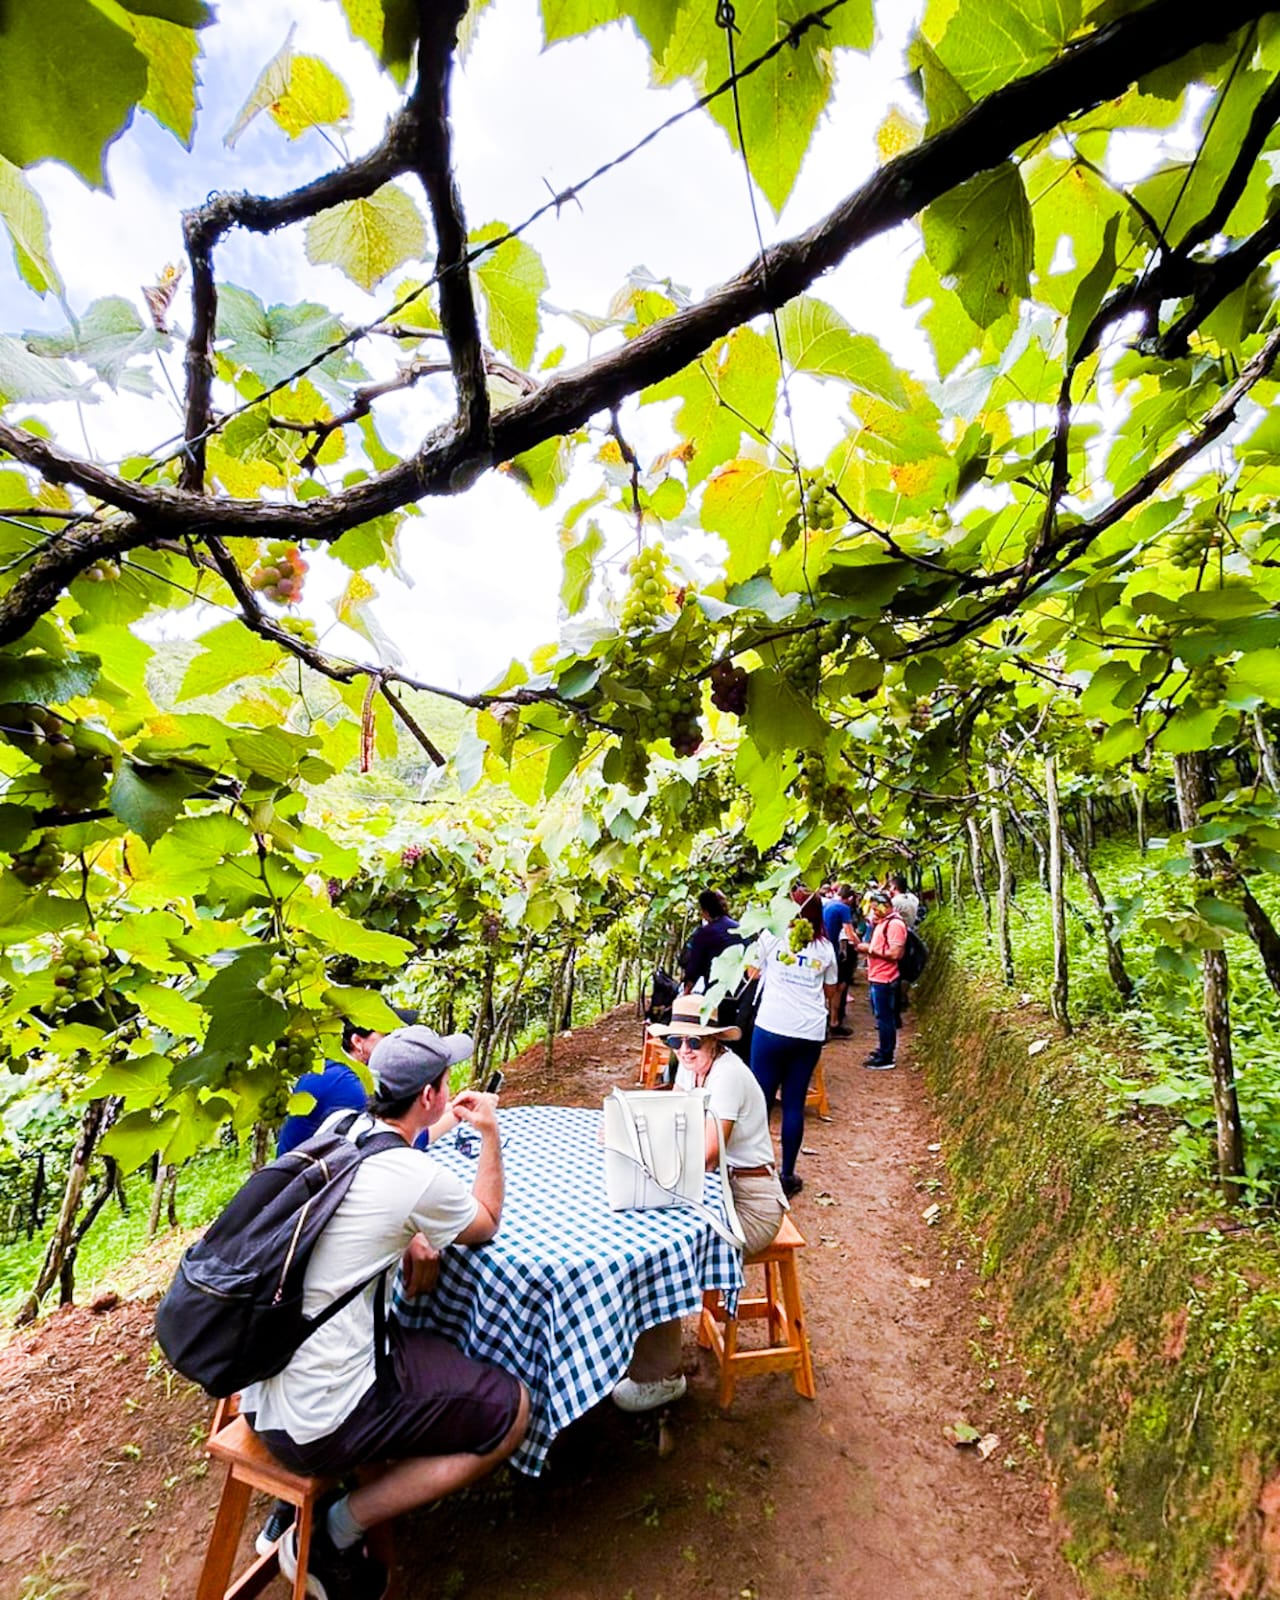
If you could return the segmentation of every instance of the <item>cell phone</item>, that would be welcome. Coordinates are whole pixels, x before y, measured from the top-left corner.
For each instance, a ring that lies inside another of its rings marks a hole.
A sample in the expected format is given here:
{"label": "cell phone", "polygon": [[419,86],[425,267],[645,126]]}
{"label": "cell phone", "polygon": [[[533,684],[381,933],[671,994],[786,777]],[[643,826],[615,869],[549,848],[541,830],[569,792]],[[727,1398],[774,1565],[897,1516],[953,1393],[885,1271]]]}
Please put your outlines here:
{"label": "cell phone", "polygon": [[496,1070],[490,1074],[483,1091],[487,1094],[497,1095],[501,1090],[505,1080],[504,1073],[500,1070]]}

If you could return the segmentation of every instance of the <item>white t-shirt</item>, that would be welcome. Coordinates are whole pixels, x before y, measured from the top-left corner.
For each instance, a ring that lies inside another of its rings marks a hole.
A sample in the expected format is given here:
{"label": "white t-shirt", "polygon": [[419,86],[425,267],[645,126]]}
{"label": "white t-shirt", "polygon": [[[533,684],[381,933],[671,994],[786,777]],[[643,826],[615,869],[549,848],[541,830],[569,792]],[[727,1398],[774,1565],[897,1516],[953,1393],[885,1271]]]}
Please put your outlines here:
{"label": "white t-shirt", "polygon": [[892,901],[892,909],[902,918],[908,929],[913,929],[918,919],[919,911],[919,901],[917,896],[909,891],[904,891],[893,896]]}
{"label": "white t-shirt", "polygon": [[[466,1185],[426,1153],[406,1146],[372,1155],[360,1165],[334,1215],[315,1246],[304,1278],[303,1311],[312,1317],[349,1287],[396,1263],[416,1232],[421,1232],[438,1251],[454,1241],[476,1217],[479,1205]],[[258,1429],[280,1429],[300,1445],[328,1436],[345,1418],[375,1379],[374,1298],[381,1279],[377,1278],[305,1342],[280,1374],[244,1390],[242,1410],[255,1413]],[[366,1115],[358,1118],[347,1137],[388,1126]],[[388,1294],[395,1273],[388,1274]]]}
{"label": "white t-shirt", "polygon": [[[734,1168],[748,1168],[775,1164],[764,1093],[745,1062],[731,1050],[724,1050],[713,1063],[703,1084],[709,1095],[709,1108],[720,1123],[728,1121],[733,1124],[725,1148],[726,1164]],[[680,1089],[695,1088],[693,1071],[682,1060],[677,1069],[675,1086]]]}
{"label": "white t-shirt", "polygon": [[[799,953],[790,952],[788,940],[769,933],[761,934],[751,964],[759,967],[762,974],[762,995],[757,1016],[757,1026],[780,1036],[811,1041],[825,1039],[829,1008],[822,988],[838,983],[837,960],[833,945],[824,937],[817,938]],[[778,958],[784,954],[794,957],[789,963]]]}

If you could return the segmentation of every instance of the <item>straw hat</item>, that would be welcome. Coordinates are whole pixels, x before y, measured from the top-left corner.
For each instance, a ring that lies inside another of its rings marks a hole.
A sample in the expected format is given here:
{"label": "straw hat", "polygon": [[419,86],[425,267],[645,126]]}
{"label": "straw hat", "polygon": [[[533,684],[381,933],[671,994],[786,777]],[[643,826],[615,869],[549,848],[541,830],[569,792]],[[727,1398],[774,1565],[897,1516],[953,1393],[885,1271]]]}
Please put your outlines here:
{"label": "straw hat", "polygon": [[695,994],[685,994],[678,997],[672,1002],[670,1023],[650,1023],[646,1031],[654,1037],[677,1036],[713,1036],[729,1041],[741,1039],[741,1030],[735,1025],[717,1026],[713,1020],[704,1023],[701,1019],[702,997]]}

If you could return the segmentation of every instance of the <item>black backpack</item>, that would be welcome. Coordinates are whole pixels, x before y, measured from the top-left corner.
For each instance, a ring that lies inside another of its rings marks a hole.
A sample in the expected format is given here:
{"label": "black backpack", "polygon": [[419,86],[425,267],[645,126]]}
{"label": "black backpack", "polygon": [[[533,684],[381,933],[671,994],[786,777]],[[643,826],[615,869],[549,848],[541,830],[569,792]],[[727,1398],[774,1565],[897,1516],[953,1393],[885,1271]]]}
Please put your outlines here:
{"label": "black backpack", "polygon": [[351,1287],[316,1316],[307,1318],[302,1310],[303,1278],[315,1244],[346,1193],[360,1162],[377,1153],[406,1146],[399,1133],[369,1131],[354,1143],[344,1136],[357,1115],[353,1114],[331,1129],[317,1134],[252,1174],[203,1236],[185,1251],[174,1280],[156,1309],[156,1337],[171,1366],[219,1399],[281,1372],[303,1341],[365,1289],[370,1279]]}
{"label": "black backpack", "polygon": [[898,965],[899,978],[909,983],[915,982],[924,971],[929,954],[927,945],[914,929],[908,929],[906,940]]}

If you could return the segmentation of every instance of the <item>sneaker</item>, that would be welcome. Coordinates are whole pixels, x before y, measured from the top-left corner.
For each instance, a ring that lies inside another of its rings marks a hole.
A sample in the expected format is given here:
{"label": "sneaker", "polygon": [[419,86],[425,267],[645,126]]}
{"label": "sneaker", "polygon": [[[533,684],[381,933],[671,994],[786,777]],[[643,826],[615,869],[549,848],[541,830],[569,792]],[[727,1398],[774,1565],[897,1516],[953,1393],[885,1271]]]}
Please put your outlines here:
{"label": "sneaker", "polygon": [[[306,1592],[317,1600],[382,1600],[388,1585],[388,1569],[367,1554],[361,1540],[348,1549],[337,1549],[329,1533],[327,1517],[329,1508],[343,1491],[334,1491],[318,1502],[315,1509],[307,1571]],[[297,1575],[297,1523],[287,1529],[279,1544],[280,1574],[292,1585]]]}
{"label": "sneaker", "polygon": [[802,1192],[804,1186],[803,1181],[800,1177],[793,1175],[783,1175],[780,1180],[781,1186],[785,1197],[789,1199]]}
{"label": "sneaker", "polygon": [[854,1030],[850,1027],[840,1024],[829,1026],[829,1036],[843,1038],[852,1037]]}
{"label": "sneaker", "polygon": [[870,1057],[862,1064],[869,1070],[889,1070],[895,1068],[896,1062],[892,1060],[888,1061],[884,1061],[876,1057]]}
{"label": "sneaker", "polygon": [[256,1553],[261,1556],[268,1555],[294,1521],[296,1516],[296,1509],[290,1502],[278,1499],[254,1542]]}
{"label": "sneaker", "polygon": [[647,1382],[639,1382],[625,1377],[617,1384],[612,1392],[613,1403],[624,1412],[637,1413],[655,1409],[678,1400],[686,1394],[687,1381],[683,1373],[673,1377]]}

